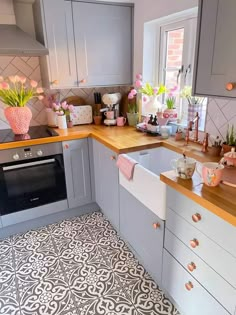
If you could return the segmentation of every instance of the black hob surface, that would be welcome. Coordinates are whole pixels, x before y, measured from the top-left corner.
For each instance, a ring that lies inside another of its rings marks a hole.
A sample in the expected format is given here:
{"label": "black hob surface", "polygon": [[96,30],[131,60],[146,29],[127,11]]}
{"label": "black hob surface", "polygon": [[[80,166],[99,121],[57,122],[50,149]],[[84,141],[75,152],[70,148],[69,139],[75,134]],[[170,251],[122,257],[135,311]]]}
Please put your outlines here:
{"label": "black hob surface", "polygon": [[42,126],[34,126],[30,127],[28,133],[23,135],[16,135],[11,131],[13,130],[9,129],[0,130],[0,143],[4,143],[11,142],[28,140],[32,139],[45,138],[54,136],[58,136],[58,133],[52,129],[45,125],[40,125]]}

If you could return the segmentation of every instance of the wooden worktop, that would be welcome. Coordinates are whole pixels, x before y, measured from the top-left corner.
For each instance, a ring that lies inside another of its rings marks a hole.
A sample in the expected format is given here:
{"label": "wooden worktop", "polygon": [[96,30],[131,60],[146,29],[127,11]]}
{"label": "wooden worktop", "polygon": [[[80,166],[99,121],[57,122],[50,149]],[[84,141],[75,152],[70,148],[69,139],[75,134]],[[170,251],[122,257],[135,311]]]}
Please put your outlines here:
{"label": "wooden worktop", "polygon": [[[190,142],[186,147],[184,141],[175,141],[173,137],[163,141],[160,137],[148,135],[137,131],[132,127],[99,126],[91,125],[83,125],[64,130],[56,129],[60,136],[46,138],[7,143],[0,144],[0,150],[27,146],[41,144],[91,137],[97,140],[117,153],[124,153],[154,148],[162,146],[181,154],[184,152],[188,157],[192,157],[200,162],[213,161],[219,161],[219,157],[214,158],[209,155],[201,152],[201,145]],[[173,171],[161,174],[162,181],[189,197],[207,209],[215,213],[223,219],[236,226],[236,189],[226,186],[221,185],[215,188],[207,187],[200,183],[200,178],[193,178],[193,180],[183,180],[176,177]]]}
{"label": "wooden worktop", "polygon": [[216,187],[210,187],[202,183],[200,175],[195,171],[193,178],[185,180],[177,177],[175,171],[169,171],[161,174],[160,176],[161,180],[169,186],[188,197],[210,211],[217,215],[231,224],[236,226],[236,188],[231,187],[221,184]]}

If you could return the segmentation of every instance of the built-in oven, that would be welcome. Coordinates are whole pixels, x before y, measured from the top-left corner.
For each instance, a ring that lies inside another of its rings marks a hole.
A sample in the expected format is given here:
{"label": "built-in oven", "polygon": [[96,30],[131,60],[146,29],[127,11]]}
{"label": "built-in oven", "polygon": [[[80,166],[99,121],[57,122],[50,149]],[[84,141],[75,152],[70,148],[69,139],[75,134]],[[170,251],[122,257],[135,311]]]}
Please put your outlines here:
{"label": "built-in oven", "polygon": [[63,157],[61,142],[54,143],[6,150],[2,150],[0,153],[0,214],[3,215],[8,214],[22,210],[36,207],[47,204],[66,199],[67,198]]}

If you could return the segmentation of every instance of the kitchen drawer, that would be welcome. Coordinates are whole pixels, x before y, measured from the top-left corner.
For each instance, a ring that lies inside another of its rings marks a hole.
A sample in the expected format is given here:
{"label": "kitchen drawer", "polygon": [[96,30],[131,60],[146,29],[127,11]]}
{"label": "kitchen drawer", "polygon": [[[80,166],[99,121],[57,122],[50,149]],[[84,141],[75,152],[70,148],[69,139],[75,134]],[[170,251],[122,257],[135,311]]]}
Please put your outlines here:
{"label": "kitchen drawer", "polygon": [[[201,232],[178,215],[173,211],[167,207],[167,216],[166,227],[194,252],[196,254],[200,257],[217,272],[227,281],[236,288],[236,258],[217,244],[207,237]],[[191,248],[190,241],[196,239],[199,244],[195,248]]]}
{"label": "kitchen drawer", "polygon": [[[120,233],[129,243],[138,255],[147,271],[149,272],[157,283],[161,282],[162,263],[162,259],[164,231],[164,222],[134,197],[127,190],[120,186]],[[153,226],[153,224],[157,224],[157,226]]]}
{"label": "kitchen drawer", "polygon": [[[186,315],[230,315],[207,291],[180,265],[166,250],[164,250],[163,257],[163,263],[162,284],[164,287],[180,307]],[[185,286],[187,284],[194,286],[188,291]]]}
{"label": "kitchen drawer", "polygon": [[[233,315],[235,307],[236,299],[236,289],[235,289],[217,273],[212,269],[201,259],[189,249],[175,236],[167,229],[165,231],[165,239],[164,246],[170,254],[174,256],[187,271],[191,272],[192,276],[201,283],[202,286],[210,293]],[[192,263],[195,268],[192,272],[188,270],[188,265]]]}
{"label": "kitchen drawer", "polygon": [[[201,231],[226,250],[230,252],[236,258],[236,228],[232,225],[228,223],[209,211],[199,205],[190,199],[181,194],[174,190],[168,187],[167,196],[168,194],[167,202],[167,206],[177,213],[196,228]],[[191,216],[195,214],[200,214],[201,220],[195,223]]]}

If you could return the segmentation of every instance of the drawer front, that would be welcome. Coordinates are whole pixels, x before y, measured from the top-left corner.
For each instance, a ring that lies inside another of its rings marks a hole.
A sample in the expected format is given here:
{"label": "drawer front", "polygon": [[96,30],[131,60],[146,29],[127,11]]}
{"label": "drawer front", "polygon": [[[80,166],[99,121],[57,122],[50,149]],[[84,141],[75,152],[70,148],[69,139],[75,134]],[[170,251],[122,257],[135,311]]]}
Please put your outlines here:
{"label": "drawer front", "polygon": [[175,236],[167,229],[165,231],[165,241],[164,246],[175,258],[195,279],[199,281],[202,286],[210,293],[233,315],[235,307],[236,299],[236,289],[235,289],[217,273],[212,269],[201,259],[189,249]]}
{"label": "drawer front", "polygon": [[[174,190],[168,187],[167,194],[167,206],[178,214],[195,227],[211,238],[215,242],[228,251],[236,258],[236,228],[220,218],[216,215],[209,211],[205,209],[190,199],[181,194]],[[200,214],[200,220],[196,222],[193,221],[192,216],[196,214]]]}
{"label": "drawer front", "polygon": [[[131,195],[130,193],[120,186],[120,233],[129,243],[140,257],[145,267],[157,282],[161,282],[162,263],[162,259],[164,231],[164,222],[161,220],[147,208]],[[153,224],[158,224],[158,226],[153,226]]]}
{"label": "drawer front", "polygon": [[[183,242],[189,248],[196,254],[200,257],[210,266],[235,288],[236,288],[236,258],[235,258],[221,247],[207,237],[201,232],[186,221],[169,208],[167,208],[167,219],[166,224],[167,228]],[[198,245],[194,248],[189,244],[193,240],[197,240],[194,242],[198,242]]]}
{"label": "drawer front", "polygon": [[[173,298],[176,302],[187,315],[230,315],[207,291],[185,270],[166,250],[164,250],[163,257],[163,266],[162,283],[164,287]],[[188,284],[190,291],[186,289],[185,284]]]}

